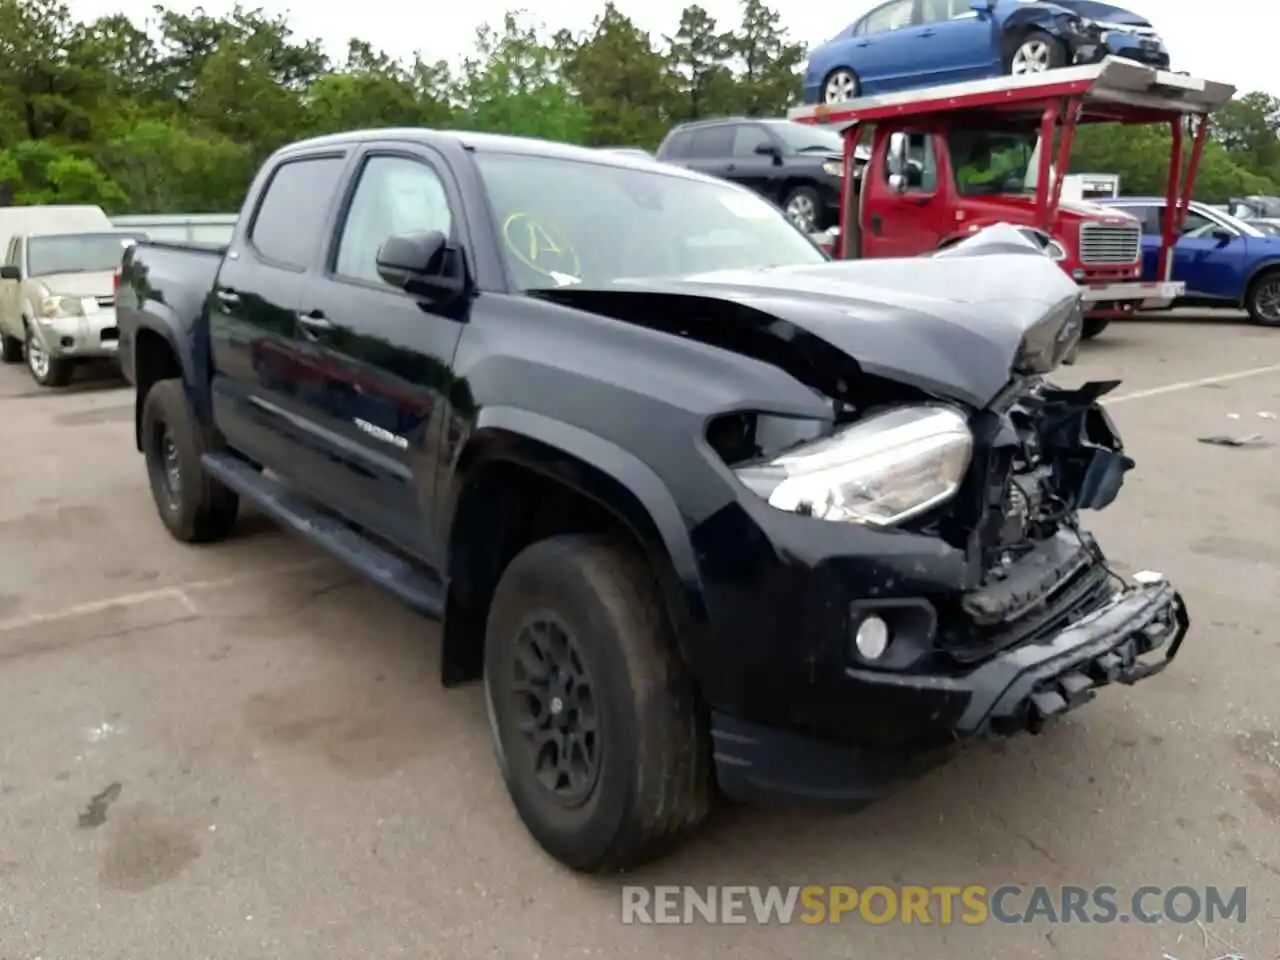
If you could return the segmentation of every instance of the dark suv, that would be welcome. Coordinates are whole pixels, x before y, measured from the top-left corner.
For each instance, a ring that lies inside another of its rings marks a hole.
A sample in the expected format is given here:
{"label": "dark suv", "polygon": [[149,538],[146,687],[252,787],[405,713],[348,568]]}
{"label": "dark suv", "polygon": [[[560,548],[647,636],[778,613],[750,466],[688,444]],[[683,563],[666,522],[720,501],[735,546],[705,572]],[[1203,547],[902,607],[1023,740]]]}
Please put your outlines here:
{"label": "dark suv", "polygon": [[808,232],[820,231],[837,224],[842,176],[843,141],[839,133],[786,120],[770,119],[730,118],[683,123],[672,128],[658,149],[656,159],[734,181],[755,191],[781,206],[794,224]]}

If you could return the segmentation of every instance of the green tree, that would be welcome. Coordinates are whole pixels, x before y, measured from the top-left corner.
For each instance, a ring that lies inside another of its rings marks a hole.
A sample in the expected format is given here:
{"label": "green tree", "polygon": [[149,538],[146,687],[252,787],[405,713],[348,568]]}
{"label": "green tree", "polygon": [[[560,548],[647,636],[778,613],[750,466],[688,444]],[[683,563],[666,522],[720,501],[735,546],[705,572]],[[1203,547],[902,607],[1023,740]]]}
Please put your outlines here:
{"label": "green tree", "polygon": [[590,31],[577,38],[561,30],[553,42],[560,54],[565,82],[587,112],[588,127],[587,142],[599,146],[635,145],[653,149],[668,130],[679,90],[668,72],[664,52],[656,48],[649,34],[641,30],[612,3],[608,2]]}
{"label": "green tree", "polygon": [[727,38],[727,46],[740,71],[736,88],[736,98],[740,110],[748,116],[785,116],[786,109],[794,103],[800,84],[800,68],[805,58],[806,50],[803,44],[790,41],[786,29],[782,27],[780,13],[760,0],[744,0],[739,30]]}
{"label": "green tree", "polygon": [[465,61],[455,94],[458,105],[458,123],[471,129],[545,138],[575,143],[586,142],[589,125],[589,113],[570,92],[562,76],[559,52],[539,28],[515,13],[507,13],[500,31],[486,25],[477,30],[476,53]]}
{"label": "green tree", "polygon": [[691,120],[722,115],[733,111],[736,97],[734,77],[728,62],[731,55],[731,36],[719,29],[717,20],[696,3],[683,9],[676,34],[666,38],[669,47],[668,58],[672,68],[680,79],[681,96],[677,104],[677,118],[683,120]]}

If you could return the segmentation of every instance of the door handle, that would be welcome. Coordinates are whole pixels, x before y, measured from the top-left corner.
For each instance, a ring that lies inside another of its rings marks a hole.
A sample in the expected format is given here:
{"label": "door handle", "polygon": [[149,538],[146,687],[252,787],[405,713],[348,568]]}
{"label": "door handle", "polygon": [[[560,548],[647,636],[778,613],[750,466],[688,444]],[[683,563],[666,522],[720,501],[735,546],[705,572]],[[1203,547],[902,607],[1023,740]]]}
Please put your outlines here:
{"label": "door handle", "polygon": [[733,163],[729,163],[726,168],[727,172],[732,172],[736,170],[736,164]]}
{"label": "door handle", "polygon": [[876,235],[880,235],[882,231],[882,221],[880,215],[874,215],[870,218],[870,222],[872,233]]}
{"label": "door handle", "polygon": [[313,338],[320,333],[332,329],[333,325],[318,308],[298,315],[298,321],[301,326],[304,335]]}
{"label": "door handle", "polygon": [[918,37],[925,38],[933,36],[936,32],[932,29],[927,29],[922,31],[917,34]]}
{"label": "door handle", "polygon": [[235,306],[241,304],[241,298],[238,292],[229,288],[221,288],[216,293],[217,299],[225,306]]}

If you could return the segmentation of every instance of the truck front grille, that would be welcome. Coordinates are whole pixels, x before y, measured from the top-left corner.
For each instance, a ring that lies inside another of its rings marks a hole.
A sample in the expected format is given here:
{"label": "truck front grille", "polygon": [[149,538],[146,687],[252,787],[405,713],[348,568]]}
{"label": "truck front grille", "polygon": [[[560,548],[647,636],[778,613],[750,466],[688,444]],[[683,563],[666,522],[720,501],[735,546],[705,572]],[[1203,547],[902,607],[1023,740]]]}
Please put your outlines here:
{"label": "truck front grille", "polygon": [[1117,226],[1086,221],[1080,228],[1080,261],[1085,264],[1132,264],[1139,259],[1141,248],[1141,228],[1138,224]]}

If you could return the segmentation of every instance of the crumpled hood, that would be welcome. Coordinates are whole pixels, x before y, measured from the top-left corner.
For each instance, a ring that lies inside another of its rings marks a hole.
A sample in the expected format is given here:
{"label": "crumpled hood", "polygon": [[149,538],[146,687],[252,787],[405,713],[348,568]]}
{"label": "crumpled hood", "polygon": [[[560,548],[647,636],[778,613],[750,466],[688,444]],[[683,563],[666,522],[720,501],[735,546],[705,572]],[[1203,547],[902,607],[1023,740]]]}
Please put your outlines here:
{"label": "crumpled hood", "polygon": [[1134,26],[1151,26],[1147,19],[1127,9],[1097,0],[1052,0],[1053,4],[1079,16],[1094,20]]}
{"label": "crumpled hood", "polygon": [[[775,338],[799,342],[808,333],[854,360],[865,372],[922,389],[934,395],[979,407],[986,407],[1010,381],[1027,331],[1051,314],[1066,315],[1079,301],[1079,287],[1054,263],[1013,228],[1000,223],[933,257],[830,262],[803,266],[717,272],[675,279],[625,281],[607,292],[569,286],[546,292],[546,297],[569,305],[619,315],[609,298],[633,299],[638,293],[695,298],[746,307]],[[749,322],[725,312],[724,324]],[[703,314],[717,315],[710,302]]]}
{"label": "crumpled hood", "polygon": [[49,296],[99,297],[108,297],[113,295],[113,271],[97,271],[46,275],[32,278],[32,282],[41,285]]}

